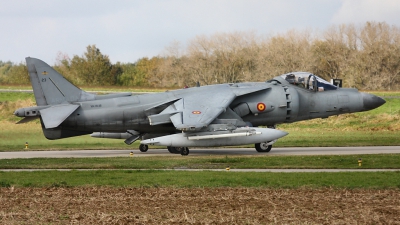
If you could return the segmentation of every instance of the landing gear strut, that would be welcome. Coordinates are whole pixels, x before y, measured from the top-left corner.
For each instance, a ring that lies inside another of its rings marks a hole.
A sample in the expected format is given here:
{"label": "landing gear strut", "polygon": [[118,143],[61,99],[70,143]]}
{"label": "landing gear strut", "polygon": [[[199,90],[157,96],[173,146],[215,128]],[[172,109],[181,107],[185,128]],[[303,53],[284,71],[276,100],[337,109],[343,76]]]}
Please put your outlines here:
{"label": "landing gear strut", "polygon": [[148,148],[148,145],[140,144],[139,149],[141,152],[147,152]]}
{"label": "landing gear strut", "polygon": [[[278,140],[277,139],[267,142],[261,143],[257,143],[255,144],[255,148],[257,152],[270,152],[271,148],[272,150],[272,145]],[[271,126],[266,126],[270,129],[276,129],[276,126],[274,125],[269,125]]]}

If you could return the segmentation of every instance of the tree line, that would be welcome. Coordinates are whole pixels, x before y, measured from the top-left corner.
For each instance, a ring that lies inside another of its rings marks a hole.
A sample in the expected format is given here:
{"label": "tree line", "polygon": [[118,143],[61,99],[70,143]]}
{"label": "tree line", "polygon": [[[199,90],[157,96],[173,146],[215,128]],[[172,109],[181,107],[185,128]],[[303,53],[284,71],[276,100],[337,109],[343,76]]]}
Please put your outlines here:
{"label": "tree line", "polygon": [[[57,57],[55,68],[74,84],[90,86],[113,85],[136,87],[146,87],[169,88],[188,86],[194,86],[197,81],[202,85],[220,83],[228,83],[252,81],[265,81],[281,74],[294,71],[306,71],[311,72],[329,81],[332,78],[343,78],[343,86],[367,90],[400,90],[400,28],[396,26],[391,26],[384,22],[368,22],[362,25],[346,24],[332,26],[322,32],[293,30],[280,34],[261,36],[251,32],[216,33],[210,36],[198,36],[188,42],[187,46],[183,47],[177,42],[171,43],[160,56],[149,58],[144,57],[133,63],[118,63],[112,64],[108,56],[104,54],[94,45],[88,46],[82,56],[74,55],[71,59],[68,55],[60,53]],[[29,80],[24,63],[17,64],[0,61],[0,82],[4,84],[28,84]]]}

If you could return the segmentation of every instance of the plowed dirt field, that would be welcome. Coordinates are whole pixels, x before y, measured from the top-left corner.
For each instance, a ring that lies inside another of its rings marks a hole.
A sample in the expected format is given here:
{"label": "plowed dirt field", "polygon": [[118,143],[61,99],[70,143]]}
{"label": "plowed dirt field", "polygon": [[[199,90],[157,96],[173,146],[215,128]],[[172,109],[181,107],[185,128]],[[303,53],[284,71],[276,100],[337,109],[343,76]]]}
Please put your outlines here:
{"label": "plowed dirt field", "polygon": [[400,224],[400,190],[367,190],[323,189],[274,189],[240,188],[121,188],[95,187],[72,188],[0,188],[0,224],[7,224],[272,224]]}

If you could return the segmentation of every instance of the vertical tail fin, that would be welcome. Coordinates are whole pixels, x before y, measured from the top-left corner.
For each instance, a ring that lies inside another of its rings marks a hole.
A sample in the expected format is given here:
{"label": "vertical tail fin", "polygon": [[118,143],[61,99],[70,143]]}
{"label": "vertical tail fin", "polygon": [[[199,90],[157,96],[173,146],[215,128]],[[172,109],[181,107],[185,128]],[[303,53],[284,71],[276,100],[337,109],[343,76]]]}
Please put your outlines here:
{"label": "vertical tail fin", "polygon": [[83,101],[92,100],[95,98],[95,95],[86,92],[78,88],[68,81],[60,74],[46,63],[38,59],[34,58],[27,57],[26,60],[28,70],[36,101],[38,106],[49,105],[54,105],[79,101]]}

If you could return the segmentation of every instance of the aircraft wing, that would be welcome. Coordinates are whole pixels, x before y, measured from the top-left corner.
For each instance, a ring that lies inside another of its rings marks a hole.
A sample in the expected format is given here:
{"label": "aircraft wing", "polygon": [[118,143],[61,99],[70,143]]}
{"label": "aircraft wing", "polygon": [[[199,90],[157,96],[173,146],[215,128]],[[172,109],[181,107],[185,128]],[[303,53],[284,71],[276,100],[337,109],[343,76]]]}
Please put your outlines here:
{"label": "aircraft wing", "polygon": [[187,93],[176,96],[180,100],[175,101],[159,114],[149,116],[150,124],[155,125],[167,123],[173,123],[178,130],[189,131],[187,130],[195,131],[207,126],[221,114],[232,102],[236,97],[248,94],[267,89],[269,88],[261,87],[257,88],[253,87],[232,87],[227,84],[225,85],[218,85],[200,90],[194,90],[193,93]]}
{"label": "aircraft wing", "polygon": [[236,96],[230,89],[229,86],[222,86],[218,89],[214,89],[202,91],[198,93],[186,96],[185,96],[179,101],[175,103],[175,105],[179,112],[171,116],[171,120],[175,127],[180,130],[197,130],[207,126],[219,115],[224,111],[229,104],[233,101]]}

